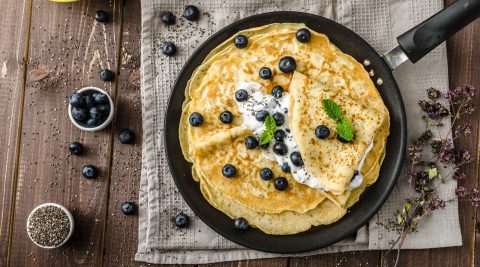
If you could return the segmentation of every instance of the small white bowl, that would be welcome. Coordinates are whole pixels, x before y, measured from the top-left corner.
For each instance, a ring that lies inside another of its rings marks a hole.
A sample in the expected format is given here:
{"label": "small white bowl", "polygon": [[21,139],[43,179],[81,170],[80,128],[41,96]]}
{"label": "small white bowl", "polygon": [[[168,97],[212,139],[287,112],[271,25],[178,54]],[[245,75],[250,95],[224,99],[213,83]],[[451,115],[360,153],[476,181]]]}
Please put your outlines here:
{"label": "small white bowl", "polygon": [[110,112],[106,120],[101,124],[95,127],[87,127],[83,126],[80,124],[73,118],[72,113],[72,107],[69,103],[68,107],[68,111],[69,117],[72,123],[78,128],[85,131],[98,131],[103,129],[108,126],[111,121],[112,121],[114,113],[114,103],[112,99],[108,93],[104,90],[96,87],[90,86],[89,87],[85,87],[78,90],[77,93],[81,93],[87,91],[96,91],[100,93],[102,93],[106,95],[109,101],[110,107]]}
{"label": "small white bowl", "polygon": [[[69,240],[73,233],[74,229],[74,220],[72,215],[68,209],[63,206],[59,204],[53,203],[45,203],[40,205],[33,209],[31,213],[29,215],[27,221],[27,232],[29,237],[31,241],[41,248],[50,249],[61,247],[63,245]],[[68,235],[64,241],[60,244],[56,246],[44,246],[39,244],[32,238],[30,233],[28,230],[28,225],[31,217],[34,212],[40,208],[44,207],[48,207],[46,206],[54,206],[60,208],[66,214],[69,219],[70,225],[70,230]]]}

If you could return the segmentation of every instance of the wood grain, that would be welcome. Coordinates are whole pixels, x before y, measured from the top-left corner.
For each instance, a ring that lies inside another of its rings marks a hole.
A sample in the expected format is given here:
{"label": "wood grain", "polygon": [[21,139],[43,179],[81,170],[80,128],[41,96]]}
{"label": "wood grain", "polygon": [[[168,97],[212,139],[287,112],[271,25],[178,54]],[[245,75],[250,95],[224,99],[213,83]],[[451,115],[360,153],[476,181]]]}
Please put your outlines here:
{"label": "wood grain", "polygon": [[26,43],[27,31],[30,20],[30,1],[26,0],[22,1],[18,0],[7,0],[2,2],[2,16],[0,16],[0,35],[2,39],[0,43],[0,146],[0,262],[0,266],[5,266],[7,261],[9,224],[11,217],[11,209],[13,206],[12,196],[14,191],[15,180],[14,176],[17,162],[15,155],[18,146],[19,120],[21,116],[22,102],[24,91],[25,67],[24,60],[26,57],[27,48]]}
{"label": "wood grain", "polygon": [[[67,98],[69,94],[83,86],[91,85],[103,88],[111,93],[114,89],[114,83],[104,83],[99,79],[100,68],[116,69],[115,51],[119,29],[117,23],[118,9],[116,1],[83,1],[67,4],[55,3],[43,0],[34,0],[31,23],[30,47],[27,70],[26,92],[18,177],[10,262],[11,266],[75,266],[80,265],[93,266],[101,263],[102,251],[102,241],[106,203],[110,153],[110,128],[94,133],[81,131],[73,126],[68,117],[67,108]],[[46,202],[55,202],[66,206],[73,214],[76,224],[74,235],[68,244],[60,249],[48,250],[38,248],[28,238],[25,225],[28,214],[35,206]],[[100,179],[88,180],[81,176],[81,167],[85,164],[94,164],[100,169]],[[83,144],[88,152],[83,156],[70,156],[68,150],[68,143],[79,140]],[[95,22],[92,18],[94,13],[98,8],[108,12],[112,22],[103,24]],[[40,70],[49,70],[48,76],[39,81],[33,81],[31,76]]]}
{"label": "wood grain", "polygon": [[199,267],[260,267],[273,266],[284,267],[288,266],[289,262],[289,258],[274,258],[270,259],[248,260],[237,261],[208,264],[203,264],[197,266]]}
{"label": "wood grain", "polygon": [[359,252],[348,252],[329,254],[319,255],[308,257],[291,257],[289,266],[295,267],[320,266],[368,266],[372,267],[376,266],[380,266],[380,251],[361,251]]}
{"label": "wood grain", "polygon": [[[141,31],[140,18],[140,1],[127,1],[124,7],[123,26],[121,42],[121,47],[119,53],[121,63],[118,76],[117,115],[114,126],[113,152],[107,226],[105,243],[104,266],[138,266],[142,264],[133,261],[137,249],[138,239],[138,214],[134,216],[126,216],[121,212],[120,207],[123,202],[130,201],[137,203],[140,179],[141,163],[142,130],[140,84],[140,35]],[[129,145],[121,144],[118,139],[118,131],[124,128],[132,130],[135,134],[135,143]]]}

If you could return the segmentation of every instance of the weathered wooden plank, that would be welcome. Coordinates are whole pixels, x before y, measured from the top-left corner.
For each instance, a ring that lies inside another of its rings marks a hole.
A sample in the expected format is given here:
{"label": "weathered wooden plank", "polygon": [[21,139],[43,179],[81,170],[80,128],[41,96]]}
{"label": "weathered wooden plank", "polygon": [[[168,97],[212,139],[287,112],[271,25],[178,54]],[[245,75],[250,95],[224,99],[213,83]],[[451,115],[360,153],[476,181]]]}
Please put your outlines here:
{"label": "weathered wooden plank", "polygon": [[[79,131],[69,120],[67,110],[67,96],[80,87],[92,85],[104,88],[110,93],[114,91],[115,83],[105,83],[100,80],[99,73],[101,68],[115,69],[117,64],[115,54],[119,28],[116,23],[118,14],[118,1],[105,1],[83,0],[79,2],[66,4],[55,3],[43,0],[34,0],[31,25],[31,38],[28,62],[24,115],[16,197],[16,203],[10,260],[11,266],[36,266],[41,265],[56,266],[99,265],[102,257],[102,240],[106,208],[108,176],[110,167],[110,148],[111,128],[95,133]],[[48,250],[38,248],[28,238],[25,227],[27,216],[34,207],[45,202],[54,202],[62,204],[71,210],[76,222],[74,235],[68,244],[60,249]],[[100,168],[100,178],[95,180],[87,180],[81,176],[81,167],[85,164],[94,164]],[[85,145],[87,152],[84,156],[70,156],[68,150],[68,142],[79,141]],[[92,18],[97,9],[102,9],[110,13],[110,22],[103,24],[95,22]],[[46,69],[51,73],[40,81],[34,81],[33,76],[38,69]]]}
{"label": "weathered wooden plank", "polygon": [[247,260],[228,262],[209,264],[202,265],[198,265],[198,267],[256,267],[273,266],[284,267],[288,266],[288,258],[275,258],[271,259],[248,260]]}
{"label": "weathered wooden plank", "polygon": [[18,127],[24,90],[25,70],[24,58],[26,57],[27,33],[28,26],[30,19],[30,0],[7,0],[2,2],[2,15],[0,18],[0,35],[3,39],[0,43],[0,123],[0,234],[0,266],[5,266],[7,261],[8,245],[9,222],[11,217],[12,197],[15,181],[14,177],[16,161],[16,153],[18,141]]}
{"label": "weathered wooden plank", "polygon": [[376,266],[380,266],[380,251],[358,251],[356,252],[348,252],[329,254],[319,255],[307,257],[291,257],[289,266],[295,267],[314,266],[369,266],[373,267]]}
{"label": "weathered wooden plank", "polygon": [[[133,261],[138,246],[138,214],[127,216],[121,212],[120,207],[123,202],[130,201],[137,203],[140,177],[142,151],[141,147],[142,139],[140,80],[140,48],[141,18],[140,1],[127,1],[124,7],[123,22],[120,55],[120,70],[118,75],[117,114],[114,133],[110,195],[105,243],[104,266],[140,266],[146,264],[138,263]],[[118,139],[118,131],[124,128],[132,130],[135,134],[136,139],[134,144],[124,145]]]}

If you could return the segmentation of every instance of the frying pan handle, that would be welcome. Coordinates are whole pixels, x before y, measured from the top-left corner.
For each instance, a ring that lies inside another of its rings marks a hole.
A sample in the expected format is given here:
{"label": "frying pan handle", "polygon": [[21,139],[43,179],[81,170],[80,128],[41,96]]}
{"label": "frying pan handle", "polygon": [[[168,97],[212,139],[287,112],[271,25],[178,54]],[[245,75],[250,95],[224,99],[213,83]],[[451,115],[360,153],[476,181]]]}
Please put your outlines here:
{"label": "frying pan handle", "polygon": [[480,0],[458,0],[445,9],[434,15],[415,27],[401,35],[397,39],[400,47],[410,60],[415,63],[427,54],[433,49],[480,16]]}

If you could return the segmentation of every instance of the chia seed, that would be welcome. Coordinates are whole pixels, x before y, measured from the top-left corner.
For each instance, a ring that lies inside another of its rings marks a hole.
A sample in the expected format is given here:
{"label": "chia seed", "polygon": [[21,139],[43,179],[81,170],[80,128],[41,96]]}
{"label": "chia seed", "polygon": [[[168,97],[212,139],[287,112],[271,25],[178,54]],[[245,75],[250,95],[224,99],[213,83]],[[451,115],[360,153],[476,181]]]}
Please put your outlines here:
{"label": "chia seed", "polygon": [[27,230],[31,239],[40,246],[49,247],[56,247],[63,243],[67,238],[70,232],[71,224],[68,215],[60,208],[56,206],[45,206],[39,208],[32,213],[29,218],[27,224]]}

